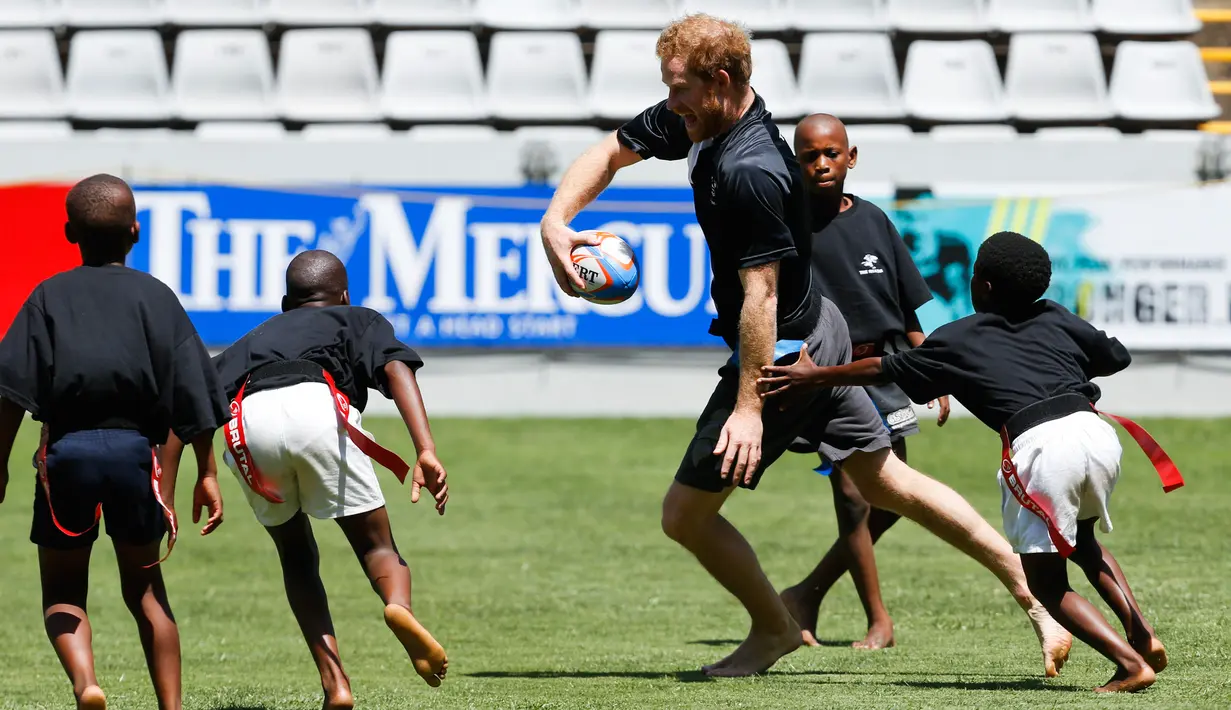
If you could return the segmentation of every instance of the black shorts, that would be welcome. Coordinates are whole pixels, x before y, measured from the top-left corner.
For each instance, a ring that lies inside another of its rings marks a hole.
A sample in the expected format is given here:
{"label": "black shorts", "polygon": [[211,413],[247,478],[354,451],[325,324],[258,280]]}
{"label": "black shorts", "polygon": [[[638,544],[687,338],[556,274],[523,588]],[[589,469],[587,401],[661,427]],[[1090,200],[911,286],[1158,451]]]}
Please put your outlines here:
{"label": "black shorts", "polygon": [[[841,387],[817,390],[808,400],[799,401],[783,412],[775,403],[768,403],[762,412],[763,430],[761,463],[750,483],[738,485],[751,489],[756,487],[763,472],[799,439],[832,461],[842,461],[857,451],[875,451],[890,447],[889,432],[866,391],[860,387]],[[734,358],[719,370],[720,380],[697,423],[696,432],[675,476],[677,482],[706,491],[719,492],[729,486],[721,477],[722,456],[712,454],[720,433],[734,407],[738,391],[739,367]],[[807,341],[812,360],[819,365],[840,365],[850,362],[851,344],[846,323],[836,306],[824,298],[818,324]]]}
{"label": "black shorts", "polygon": [[160,541],[166,530],[162,510],[154,494],[152,483],[153,454],[150,440],[136,431],[117,429],[74,431],[48,444],[46,455],[49,486],[56,519],[68,531],[81,534],[75,537],[66,534],[57,528],[41,484],[36,486],[30,542],[53,549],[73,549],[91,545],[99,536],[98,526],[93,526],[96,508],[101,504],[107,532],[114,541],[135,545]]}

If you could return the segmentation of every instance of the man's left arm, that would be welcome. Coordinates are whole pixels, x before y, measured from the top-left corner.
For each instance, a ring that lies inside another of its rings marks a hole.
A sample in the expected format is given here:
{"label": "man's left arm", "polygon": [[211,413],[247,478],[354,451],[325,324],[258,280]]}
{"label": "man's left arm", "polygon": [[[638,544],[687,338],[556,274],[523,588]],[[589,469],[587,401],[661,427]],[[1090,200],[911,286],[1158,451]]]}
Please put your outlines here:
{"label": "man's left arm", "polygon": [[732,483],[750,482],[760,464],[763,427],[761,419],[762,403],[758,394],[757,381],[762,367],[772,365],[774,349],[777,337],[777,300],[778,262],[771,262],[739,270],[739,274],[744,292],[739,328],[739,351],[740,373],[735,408],[724,426],[714,453],[724,455],[721,470],[724,479],[730,472]]}

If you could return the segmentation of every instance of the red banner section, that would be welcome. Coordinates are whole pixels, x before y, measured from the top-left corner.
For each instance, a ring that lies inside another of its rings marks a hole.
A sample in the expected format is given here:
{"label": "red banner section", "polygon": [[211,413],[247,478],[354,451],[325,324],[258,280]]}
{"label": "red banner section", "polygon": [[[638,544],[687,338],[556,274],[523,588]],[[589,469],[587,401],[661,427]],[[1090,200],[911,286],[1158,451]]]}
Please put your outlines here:
{"label": "red banner section", "polygon": [[74,267],[81,263],[77,248],[67,242],[64,235],[65,212],[64,203],[66,195],[71,186],[66,184],[26,184],[0,187],[0,243],[6,252],[0,260],[0,334],[7,330],[17,312],[36,285],[50,276]]}

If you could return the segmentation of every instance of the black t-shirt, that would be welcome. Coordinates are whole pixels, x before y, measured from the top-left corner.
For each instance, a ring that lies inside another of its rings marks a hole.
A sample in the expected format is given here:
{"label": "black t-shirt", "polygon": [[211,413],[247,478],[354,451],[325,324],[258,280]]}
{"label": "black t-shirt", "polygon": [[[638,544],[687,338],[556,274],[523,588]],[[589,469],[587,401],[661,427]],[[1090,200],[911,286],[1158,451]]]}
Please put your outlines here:
{"label": "black t-shirt", "polygon": [[30,412],[36,420],[48,423],[53,438],[78,430],[116,428],[136,429],[154,444],[164,444],[169,430],[185,441],[223,425],[229,417],[228,404],[204,346],[174,292],[151,275],[121,266],[79,267],[49,278],[33,290],[0,345],[0,395]]}
{"label": "black t-shirt", "polygon": [[813,215],[812,258],[825,295],[835,303],[845,318],[854,344],[895,342],[907,333],[907,316],[932,299],[932,294],[893,224],[880,208],[854,195],[848,195],[853,205],[821,225]]}
{"label": "black t-shirt", "polygon": [[1000,430],[1012,415],[1030,405],[1061,394],[1079,393],[1096,402],[1101,391],[1090,379],[1114,374],[1130,365],[1131,357],[1122,344],[1053,301],[1043,300],[1033,304],[1029,311],[1016,319],[989,313],[973,314],[938,328],[917,348],[887,356],[881,361],[885,374],[919,404],[950,393],[991,429]]}
{"label": "black t-shirt", "polygon": [[683,118],[667,109],[666,100],[648,109],[619,128],[617,135],[622,144],[647,159],[678,160],[687,158],[697,220],[704,233],[710,250],[713,275],[711,294],[718,316],[710,332],[723,338],[733,348],[738,341],[738,329],[743,299],[739,270],[778,261],[778,339],[803,340],[810,335],[819,317],[821,299],[810,268],[810,243],[801,177],[794,157],[758,96],[751,107],[730,130],[714,139],[695,144],[688,137]]}
{"label": "black t-shirt", "polygon": [[[369,389],[376,389],[386,396],[391,396],[383,369],[389,362],[402,361],[415,371],[424,363],[416,352],[396,339],[393,327],[385,317],[371,309],[354,306],[304,307],[274,315],[213,359],[228,398],[233,398],[250,373],[260,366],[278,361],[305,360],[318,364],[334,378],[336,386],[360,412],[366,407]],[[245,389],[246,395],[266,389],[272,389],[310,381],[304,376],[280,375],[261,380]]]}
{"label": "black t-shirt", "polygon": [[[854,195],[847,195],[852,201],[851,207],[827,219],[812,213],[812,260],[824,294],[835,303],[847,322],[856,358],[883,354],[908,348],[905,338],[908,316],[932,298],[932,294],[892,222],[879,207]],[[866,388],[880,412],[885,414],[910,406],[908,398],[895,384],[871,386]]]}

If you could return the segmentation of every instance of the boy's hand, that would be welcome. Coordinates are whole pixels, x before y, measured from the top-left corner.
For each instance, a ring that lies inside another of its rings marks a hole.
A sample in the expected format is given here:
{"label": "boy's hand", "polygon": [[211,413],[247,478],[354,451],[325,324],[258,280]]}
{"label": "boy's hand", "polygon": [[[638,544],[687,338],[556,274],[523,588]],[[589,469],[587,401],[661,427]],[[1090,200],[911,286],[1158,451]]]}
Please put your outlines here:
{"label": "boy's hand", "polygon": [[793,364],[788,366],[770,365],[761,367],[762,375],[757,381],[762,399],[780,396],[793,391],[797,393],[802,390],[812,389],[822,384],[821,379],[824,369],[815,365],[812,360],[805,344],[801,349],[798,360]]}
{"label": "boy's hand", "polygon": [[447,474],[443,466],[432,450],[424,450],[418,457],[412,473],[411,502],[417,503],[420,496],[420,489],[426,487],[435,499],[435,507],[440,515],[444,514],[448,498],[448,489],[446,481]]}
{"label": "boy's hand", "polygon": [[948,395],[940,396],[937,400],[928,403],[928,408],[932,409],[935,405],[939,404],[939,410],[937,418],[937,425],[943,427],[948,420],[950,413],[950,399]]}
{"label": "boy's hand", "polygon": [[207,521],[201,532],[203,536],[211,533],[223,523],[223,509],[222,500],[216,476],[204,476],[199,478],[194,488],[193,499],[193,524],[199,523],[204,509],[208,511]]}

